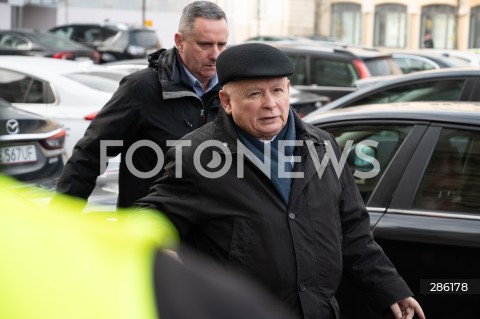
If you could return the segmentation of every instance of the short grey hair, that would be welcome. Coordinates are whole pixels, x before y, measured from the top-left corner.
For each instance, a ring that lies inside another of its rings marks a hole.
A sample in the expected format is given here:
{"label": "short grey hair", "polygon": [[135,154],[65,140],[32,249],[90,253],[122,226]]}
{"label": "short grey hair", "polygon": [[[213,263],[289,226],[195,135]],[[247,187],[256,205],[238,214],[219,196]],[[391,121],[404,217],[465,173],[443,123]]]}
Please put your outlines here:
{"label": "short grey hair", "polygon": [[179,25],[179,29],[178,31],[182,34],[184,38],[188,38],[194,31],[194,25],[196,18],[202,18],[214,20],[219,20],[223,19],[227,21],[225,12],[216,4],[210,1],[195,1],[186,6],[183,10]]}

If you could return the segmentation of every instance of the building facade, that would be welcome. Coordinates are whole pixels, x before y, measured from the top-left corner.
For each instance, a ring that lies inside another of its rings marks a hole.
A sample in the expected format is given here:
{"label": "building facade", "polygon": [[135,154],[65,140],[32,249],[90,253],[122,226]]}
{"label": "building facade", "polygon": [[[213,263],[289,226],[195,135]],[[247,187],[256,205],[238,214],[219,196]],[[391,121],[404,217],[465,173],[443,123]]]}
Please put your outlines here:
{"label": "building facade", "polygon": [[342,1],[336,0],[331,0],[326,3],[322,1],[317,1],[321,4],[325,20],[318,32],[325,32],[331,36],[347,42],[378,47],[397,48],[419,48],[424,47],[425,34],[431,33],[434,48],[453,49],[461,49],[480,48],[480,0],[357,0]]}
{"label": "building facade", "polygon": [[[288,0],[215,0],[227,13],[231,30],[231,43],[239,43],[250,37],[262,35],[285,35],[308,36],[315,35],[355,44],[378,47],[411,49],[424,47],[425,34],[430,33],[434,48],[458,49],[462,50],[480,48],[480,0]],[[156,30],[162,43],[167,47],[173,46],[173,35],[177,28],[181,11],[184,6],[193,1],[185,0],[0,0],[0,28],[20,27],[46,29],[61,24],[83,22],[99,23],[106,20],[131,23],[143,23],[147,20],[152,28]]]}

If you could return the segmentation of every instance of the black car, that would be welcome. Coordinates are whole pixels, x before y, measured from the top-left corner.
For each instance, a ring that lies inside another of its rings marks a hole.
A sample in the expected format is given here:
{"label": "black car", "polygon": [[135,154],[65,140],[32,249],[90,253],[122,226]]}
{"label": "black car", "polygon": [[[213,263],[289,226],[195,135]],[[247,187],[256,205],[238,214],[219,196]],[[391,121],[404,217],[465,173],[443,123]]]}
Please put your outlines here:
{"label": "black car", "polygon": [[304,43],[300,42],[292,42],[288,43],[282,42],[268,42],[268,44],[276,47],[286,53],[295,65],[295,73],[290,79],[291,83],[299,89],[323,95],[328,96],[332,101],[340,97],[356,90],[355,84],[358,79],[367,78],[373,76],[393,75],[402,73],[398,66],[393,60],[390,54],[371,48],[358,47],[345,45],[333,42],[318,43],[313,41]]}
{"label": "black car", "polygon": [[65,129],[58,123],[38,115],[15,108],[11,104],[0,98],[0,172],[13,177],[19,180],[33,184],[52,185],[62,172],[64,165],[63,157],[64,153]]}
{"label": "black car", "polygon": [[160,42],[154,30],[142,27],[120,23],[115,24],[111,23],[104,23],[102,24],[73,24],[57,26],[49,30],[51,32],[59,36],[67,38],[89,46],[99,51],[101,55],[101,63],[110,62],[120,60],[140,58],[146,57],[150,53],[162,48]]}
{"label": "black car", "polygon": [[11,30],[0,30],[0,55],[16,55],[39,56],[62,59],[81,61],[90,61],[94,63],[99,63],[100,59],[100,55],[96,50],[71,40],[63,38],[47,32],[37,30],[17,29]]}
{"label": "black car", "polygon": [[403,75],[384,78],[382,77],[367,79],[367,82],[371,81],[375,82],[327,104],[309,115],[316,116],[316,113],[320,113],[335,109],[348,107],[365,104],[376,104],[397,102],[420,101],[480,101],[480,69],[476,68],[448,68],[428,71],[421,71]]}
{"label": "black car", "polygon": [[[406,103],[361,106],[311,115],[307,121],[333,134],[344,152],[344,157],[352,172],[371,218],[371,227],[376,239],[413,291],[424,310],[427,318],[480,318],[479,296],[480,292],[480,102],[412,102]],[[367,315],[368,310],[358,308],[368,305],[368,298],[355,289],[352,282],[348,289],[338,291],[345,318],[379,318]],[[333,161],[331,165],[342,165]]]}

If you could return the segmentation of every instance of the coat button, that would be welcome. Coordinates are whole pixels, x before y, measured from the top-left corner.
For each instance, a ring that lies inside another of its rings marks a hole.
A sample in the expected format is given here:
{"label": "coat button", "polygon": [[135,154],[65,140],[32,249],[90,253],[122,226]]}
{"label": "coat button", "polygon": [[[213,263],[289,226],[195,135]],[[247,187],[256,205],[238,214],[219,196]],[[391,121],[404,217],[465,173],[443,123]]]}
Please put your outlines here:
{"label": "coat button", "polygon": [[288,214],[288,218],[292,220],[294,220],[296,216],[295,213],[291,212]]}
{"label": "coat button", "polygon": [[305,282],[301,282],[299,285],[299,290],[302,292],[306,291],[306,286]]}

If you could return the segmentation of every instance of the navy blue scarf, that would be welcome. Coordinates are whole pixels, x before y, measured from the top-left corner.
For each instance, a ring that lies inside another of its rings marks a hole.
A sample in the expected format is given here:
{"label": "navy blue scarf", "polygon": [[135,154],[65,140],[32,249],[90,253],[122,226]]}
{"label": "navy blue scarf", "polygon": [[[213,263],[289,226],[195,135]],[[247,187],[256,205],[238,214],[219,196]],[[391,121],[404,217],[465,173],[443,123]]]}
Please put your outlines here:
{"label": "navy blue scarf", "polygon": [[[289,140],[294,141],[296,138],[294,119],[292,110],[290,110],[288,119],[286,124],[275,138],[270,144],[271,148],[271,154],[270,177],[272,183],[280,195],[283,201],[288,205],[291,186],[291,177],[279,177],[278,154],[281,150],[279,150],[279,141],[284,140]],[[265,143],[250,135],[239,128],[238,129],[240,141],[261,161],[265,163],[264,152]],[[294,146],[286,146],[284,149],[284,156],[290,159],[294,151]],[[288,173],[293,171],[293,163],[287,161],[283,170],[284,172]]]}

